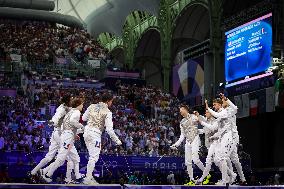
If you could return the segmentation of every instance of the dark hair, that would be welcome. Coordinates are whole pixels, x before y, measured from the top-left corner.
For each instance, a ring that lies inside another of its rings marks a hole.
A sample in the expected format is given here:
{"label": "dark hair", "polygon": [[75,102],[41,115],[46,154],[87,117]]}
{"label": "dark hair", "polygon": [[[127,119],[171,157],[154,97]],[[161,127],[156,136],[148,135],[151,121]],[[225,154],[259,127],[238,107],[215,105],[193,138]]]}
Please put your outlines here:
{"label": "dark hair", "polygon": [[61,98],[61,103],[66,105],[70,105],[69,104],[71,100],[71,96],[72,97],[70,93],[68,93],[64,94]]}
{"label": "dark hair", "polygon": [[188,105],[184,104],[182,104],[178,107],[181,108],[183,108],[187,110],[189,113],[191,110]]}
{"label": "dark hair", "polygon": [[114,97],[111,93],[104,93],[101,98],[102,102],[104,102],[104,103],[112,100]]}
{"label": "dark hair", "polygon": [[217,98],[213,100],[213,103],[218,103],[222,105],[223,104],[222,99],[218,98]]}
{"label": "dark hair", "polygon": [[72,99],[71,102],[71,107],[74,108],[75,108],[84,103],[83,99],[81,98],[75,97],[77,98]]}

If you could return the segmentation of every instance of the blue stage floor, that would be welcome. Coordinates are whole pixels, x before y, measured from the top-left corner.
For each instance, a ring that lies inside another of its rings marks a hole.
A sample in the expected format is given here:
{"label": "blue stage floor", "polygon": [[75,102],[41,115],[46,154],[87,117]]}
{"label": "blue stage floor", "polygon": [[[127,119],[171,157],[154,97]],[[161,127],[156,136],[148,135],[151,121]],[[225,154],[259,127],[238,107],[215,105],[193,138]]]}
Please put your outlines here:
{"label": "blue stage floor", "polygon": [[27,188],[34,189],[76,189],[74,188],[83,189],[185,189],[189,188],[194,189],[200,189],[205,188],[210,189],[227,189],[225,188],[234,189],[271,189],[284,189],[284,185],[278,186],[235,186],[233,185],[228,187],[222,186],[208,185],[204,186],[194,186],[172,185],[126,185],[122,186],[117,184],[110,184],[90,185],[70,184],[71,185],[61,184],[34,184],[12,183],[0,183],[0,188],[24,188],[29,189]]}

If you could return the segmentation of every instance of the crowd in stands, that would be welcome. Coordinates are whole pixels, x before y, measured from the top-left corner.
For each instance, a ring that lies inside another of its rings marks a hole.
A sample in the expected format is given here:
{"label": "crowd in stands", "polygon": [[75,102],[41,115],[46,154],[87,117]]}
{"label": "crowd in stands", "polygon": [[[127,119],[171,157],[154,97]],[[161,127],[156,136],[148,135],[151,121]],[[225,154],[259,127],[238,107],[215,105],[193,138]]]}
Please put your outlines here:
{"label": "crowd in stands", "polygon": [[9,58],[9,54],[16,54],[21,55],[29,61],[27,62],[33,63],[52,62],[55,54],[56,57],[66,57],[72,55],[79,61],[83,61],[86,57],[87,59],[104,58],[105,56],[105,50],[84,30],[62,26],[46,22],[32,21],[24,21],[0,19],[0,30],[1,34],[0,39],[0,56],[5,59]]}
{"label": "crowd in stands", "polygon": [[[102,135],[103,141],[102,154],[116,154],[114,153],[123,154],[156,156],[163,155],[181,155],[179,151],[173,151],[169,149],[169,146],[176,141],[179,135],[179,124],[178,99],[153,87],[142,87],[123,85],[118,85],[117,95],[112,108],[115,132],[123,142],[123,146],[117,150],[106,133]],[[0,131],[0,149],[5,150],[19,150],[32,151],[40,148],[42,150],[47,149],[49,138],[46,130],[47,125],[39,121],[44,121],[50,118],[58,104],[58,100],[62,94],[67,92],[77,96],[85,96],[85,101],[84,105],[85,109],[92,103],[98,102],[100,94],[105,90],[98,91],[91,89],[86,89],[62,88],[55,86],[50,86],[37,84],[35,85],[30,85],[15,98],[5,97],[1,97],[1,118],[0,123],[3,130]],[[84,145],[79,143],[79,150],[85,150]]]}

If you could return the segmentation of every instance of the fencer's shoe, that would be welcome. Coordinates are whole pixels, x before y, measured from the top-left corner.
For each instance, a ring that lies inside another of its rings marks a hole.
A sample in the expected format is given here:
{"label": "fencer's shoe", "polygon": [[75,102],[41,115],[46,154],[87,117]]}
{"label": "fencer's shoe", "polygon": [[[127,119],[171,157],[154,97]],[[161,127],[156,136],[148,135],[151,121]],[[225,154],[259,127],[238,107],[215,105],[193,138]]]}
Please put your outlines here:
{"label": "fencer's shoe", "polygon": [[231,186],[234,182],[235,183],[237,175],[236,173],[233,173],[230,178],[230,184]]}
{"label": "fencer's shoe", "polygon": [[85,175],[83,174],[78,175],[80,176],[76,176],[76,181],[75,179],[76,183],[82,183],[82,182],[85,177]]}
{"label": "fencer's shoe", "polygon": [[210,181],[211,176],[212,175],[208,174],[202,183],[204,185],[208,185]]}
{"label": "fencer's shoe", "polygon": [[229,183],[227,183],[221,180],[220,180],[214,185],[223,186],[229,187]]}
{"label": "fencer's shoe", "polygon": [[200,179],[196,181],[195,184],[196,185],[202,185],[202,179],[201,181]]}
{"label": "fencer's shoe", "polygon": [[83,180],[83,184],[90,185],[98,185],[99,184],[93,177],[89,178],[87,177]]}
{"label": "fencer's shoe", "polygon": [[195,186],[195,181],[191,180],[187,183],[183,185],[190,186]]}
{"label": "fencer's shoe", "polygon": [[36,175],[32,175],[31,172],[28,172],[27,175],[27,181],[31,184],[35,184],[37,183],[36,179],[37,181],[37,176]]}
{"label": "fencer's shoe", "polygon": [[239,184],[240,186],[244,186],[248,185],[246,181],[240,181]]}
{"label": "fencer's shoe", "polygon": [[225,185],[223,181],[221,180],[219,180],[214,184],[220,186],[224,186]]}
{"label": "fencer's shoe", "polygon": [[65,184],[76,184],[76,180],[75,182],[74,180],[69,178],[65,178],[64,181]]}
{"label": "fencer's shoe", "polygon": [[51,183],[52,182],[52,178],[48,176],[45,174],[42,176],[42,179],[48,183]]}

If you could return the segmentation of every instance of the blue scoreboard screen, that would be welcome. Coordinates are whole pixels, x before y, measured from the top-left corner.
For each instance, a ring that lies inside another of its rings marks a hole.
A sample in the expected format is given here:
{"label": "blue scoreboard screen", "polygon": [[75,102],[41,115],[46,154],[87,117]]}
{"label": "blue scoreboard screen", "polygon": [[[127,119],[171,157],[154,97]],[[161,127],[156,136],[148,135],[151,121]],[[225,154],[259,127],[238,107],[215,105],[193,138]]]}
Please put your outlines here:
{"label": "blue scoreboard screen", "polygon": [[225,72],[226,82],[235,81],[245,77],[266,71],[270,67],[271,63],[271,57],[270,57],[272,46],[272,13],[268,14],[244,24],[225,33],[226,40],[225,45]]}

